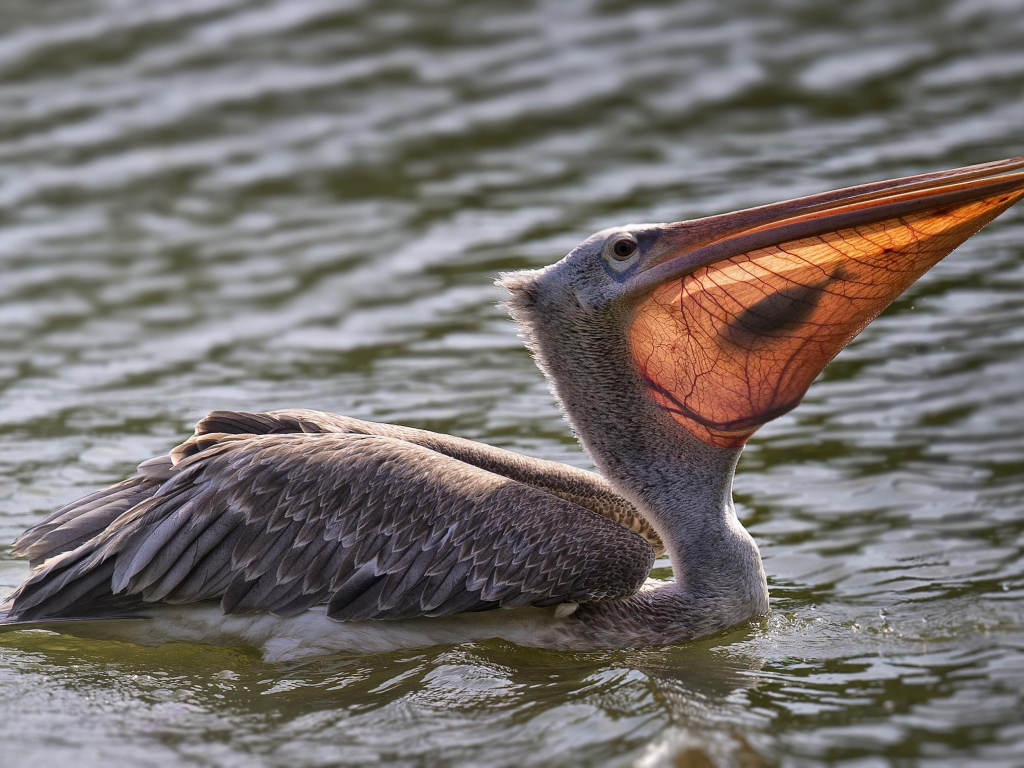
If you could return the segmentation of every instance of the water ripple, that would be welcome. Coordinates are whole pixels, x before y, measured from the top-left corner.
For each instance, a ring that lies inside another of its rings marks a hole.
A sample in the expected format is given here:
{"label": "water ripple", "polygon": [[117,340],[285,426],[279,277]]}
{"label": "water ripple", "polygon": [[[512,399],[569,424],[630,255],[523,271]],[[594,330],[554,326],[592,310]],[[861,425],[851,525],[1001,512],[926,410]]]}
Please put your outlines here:
{"label": "water ripple", "polygon": [[[798,0],[777,4],[550,2],[512,4],[198,0],[144,3],[87,0],[70,4],[11,3],[0,38],[0,536],[8,541],[46,510],[123,476],[139,461],[172,445],[207,409],[309,406],[460,434],[588,467],[501,309],[491,281],[500,270],[548,264],[593,231],[627,221],[680,220],[873,179],[1020,154],[1024,106],[1023,14],[1014,0],[868,1],[844,9]],[[1021,755],[1024,667],[1024,407],[1024,220],[1014,211],[938,266],[829,366],[801,408],[765,428],[746,451],[736,485],[741,515],[761,544],[773,589],[773,615],[720,637],[681,647],[600,654],[552,654],[497,643],[270,667],[247,652],[182,646],[151,650],[42,635],[5,639],[0,654],[0,720],[11,765],[63,760],[106,765],[422,763],[489,765],[854,762],[888,759],[1012,763]],[[0,558],[0,592],[24,577],[24,562]]]}

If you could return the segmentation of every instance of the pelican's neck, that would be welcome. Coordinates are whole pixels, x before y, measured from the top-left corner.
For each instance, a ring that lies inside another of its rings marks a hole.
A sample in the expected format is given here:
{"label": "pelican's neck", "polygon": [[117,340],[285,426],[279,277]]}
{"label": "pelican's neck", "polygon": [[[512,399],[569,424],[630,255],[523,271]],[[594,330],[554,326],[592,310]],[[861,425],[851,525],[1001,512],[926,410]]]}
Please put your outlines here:
{"label": "pelican's neck", "polygon": [[667,546],[676,580],[673,590],[684,599],[721,614],[722,626],[767,611],[767,586],[758,548],[737,518],[732,499],[732,481],[740,450],[711,447],[694,437],[654,401],[639,378],[620,325],[610,324],[607,329],[570,323],[530,327],[531,346],[579,440],[607,480],[649,520]]}
{"label": "pelican's neck", "polygon": [[602,414],[578,403],[570,414],[580,439],[606,478],[648,518],[666,545],[676,580],[674,589],[690,601],[704,605],[703,611],[722,614],[723,627],[767,610],[767,583],[757,546],[737,518],[732,498],[732,483],[740,450],[712,448],[693,438],[680,437],[680,430],[662,410],[638,423],[629,418],[617,423],[618,409]]}

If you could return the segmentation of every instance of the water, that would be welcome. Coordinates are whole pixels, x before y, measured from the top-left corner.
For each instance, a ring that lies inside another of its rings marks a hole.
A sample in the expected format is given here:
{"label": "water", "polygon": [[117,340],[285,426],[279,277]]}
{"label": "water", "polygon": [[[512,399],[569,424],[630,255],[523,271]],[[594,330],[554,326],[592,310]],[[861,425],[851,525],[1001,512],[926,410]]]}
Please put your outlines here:
{"label": "water", "polygon": [[[641,4],[625,2],[429,3],[204,0],[35,2],[7,0],[0,40],[0,540],[8,541],[47,510],[128,474],[137,462],[172,446],[206,410],[305,406],[458,434],[587,467],[489,284],[499,270],[549,264],[594,230],[624,222],[691,218],[848,184],[1024,154],[1024,5],[1013,0],[866,1],[833,11],[816,2]],[[771,616],[724,635],[681,647],[589,654],[544,653],[498,642],[286,665],[265,664],[250,650],[177,646],[149,649],[34,633],[0,638],[0,739],[3,765],[213,766],[366,764],[543,765],[853,764],[1020,765],[1024,754],[1024,208],[1006,215],[924,278],[828,369],[800,409],[762,430],[744,453],[736,485],[741,516],[762,547],[774,597]],[[0,587],[14,587],[26,567],[2,550]]]}

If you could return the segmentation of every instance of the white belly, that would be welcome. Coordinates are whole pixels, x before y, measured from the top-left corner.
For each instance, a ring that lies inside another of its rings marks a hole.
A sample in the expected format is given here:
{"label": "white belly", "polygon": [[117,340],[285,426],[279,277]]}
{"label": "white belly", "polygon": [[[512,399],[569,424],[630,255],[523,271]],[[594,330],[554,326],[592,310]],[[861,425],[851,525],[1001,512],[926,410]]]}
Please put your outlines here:
{"label": "white belly", "polygon": [[374,653],[444,644],[454,644],[499,638],[527,646],[564,647],[567,639],[553,608],[524,608],[461,614],[445,617],[349,622],[338,622],[327,618],[324,607],[316,607],[294,617],[282,618],[267,614],[223,614],[218,605],[159,606],[148,610],[149,619],[84,622],[76,626],[61,626],[60,631],[101,639],[115,639],[145,645],[156,645],[176,641],[228,646],[245,645],[260,649],[267,661],[286,661],[310,656],[340,652]]}

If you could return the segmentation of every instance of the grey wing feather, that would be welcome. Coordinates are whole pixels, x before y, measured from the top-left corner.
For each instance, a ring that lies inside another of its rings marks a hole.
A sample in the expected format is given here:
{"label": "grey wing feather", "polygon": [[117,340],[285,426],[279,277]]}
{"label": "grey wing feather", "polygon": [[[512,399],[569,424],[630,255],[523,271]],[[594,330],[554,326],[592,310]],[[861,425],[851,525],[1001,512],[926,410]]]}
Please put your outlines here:
{"label": "grey wing feather", "polygon": [[634,506],[620,496],[600,475],[560,463],[541,460],[466,439],[403,426],[370,422],[329,413],[303,409],[290,409],[264,413],[213,411],[196,425],[195,436],[171,453],[177,459],[201,450],[205,440],[220,433],[232,434],[333,433],[376,435],[393,438],[418,445],[541,490],[601,514],[643,536],[660,556],[666,550],[656,531]]}
{"label": "grey wing feather", "polygon": [[160,482],[144,476],[135,476],[64,506],[24,532],[13,544],[13,554],[28,557],[32,568],[36,567],[49,559],[74,548],[105,530],[122,514],[151,496],[160,487]]}
{"label": "grey wing feather", "polygon": [[555,495],[400,439],[369,434],[310,431],[264,435],[204,433],[201,449],[178,451],[163,483],[145,477],[88,503],[119,508],[138,495],[143,497],[93,537],[41,567],[8,601],[11,618],[23,621],[133,609],[146,603],[219,600],[224,611],[270,611],[285,615],[326,604],[328,615],[339,620],[433,616],[503,607],[607,600],[632,595],[647,577],[655,552],[644,538],[600,514]]}

